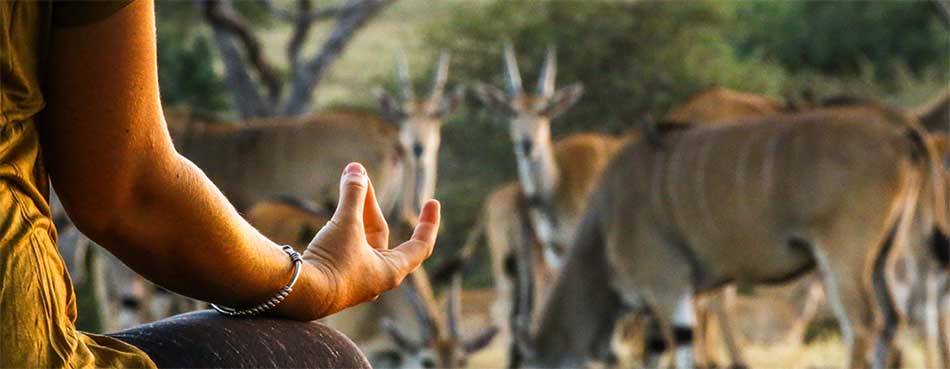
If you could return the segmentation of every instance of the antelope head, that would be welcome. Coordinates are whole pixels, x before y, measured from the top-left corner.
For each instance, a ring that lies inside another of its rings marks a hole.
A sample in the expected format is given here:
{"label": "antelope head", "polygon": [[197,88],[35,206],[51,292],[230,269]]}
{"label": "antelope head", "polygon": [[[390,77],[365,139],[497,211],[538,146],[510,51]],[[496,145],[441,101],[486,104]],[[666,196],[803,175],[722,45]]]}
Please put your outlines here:
{"label": "antelope head", "polygon": [[465,368],[469,356],[487,346],[498,332],[497,327],[487,327],[477,334],[468,338],[463,338],[460,331],[461,305],[461,277],[455,276],[446,305],[446,316],[439,315],[432,302],[428,302],[413,288],[406,289],[408,296],[422,329],[417,340],[405,332],[401,331],[392,320],[384,319],[382,323],[384,329],[396,344],[400,352],[394,353],[391,361],[395,367],[428,369],[433,368]]}
{"label": "antelope head", "polygon": [[507,42],[504,46],[504,61],[507,79],[507,91],[504,92],[493,86],[479,83],[475,88],[477,99],[510,122],[510,133],[518,163],[519,174],[523,191],[528,198],[542,197],[553,192],[557,179],[557,169],[554,163],[550,129],[551,120],[563,113],[579,99],[583,92],[583,86],[579,83],[555,90],[556,70],[556,52],[554,47],[548,47],[545,60],[535,94],[524,91],[513,47]]}
{"label": "antelope head", "polygon": [[447,97],[444,92],[447,80],[450,58],[448,53],[442,52],[435,69],[431,91],[427,97],[417,97],[412,86],[409,68],[404,53],[400,53],[397,62],[396,73],[400,94],[398,98],[379,88],[376,93],[382,113],[386,119],[398,124],[400,131],[400,143],[408,157],[406,192],[408,196],[404,202],[404,206],[412,206],[408,210],[410,214],[417,214],[423,203],[434,195],[437,169],[437,155],[441,140],[440,130],[444,117],[455,110],[464,97],[464,89],[458,88]]}

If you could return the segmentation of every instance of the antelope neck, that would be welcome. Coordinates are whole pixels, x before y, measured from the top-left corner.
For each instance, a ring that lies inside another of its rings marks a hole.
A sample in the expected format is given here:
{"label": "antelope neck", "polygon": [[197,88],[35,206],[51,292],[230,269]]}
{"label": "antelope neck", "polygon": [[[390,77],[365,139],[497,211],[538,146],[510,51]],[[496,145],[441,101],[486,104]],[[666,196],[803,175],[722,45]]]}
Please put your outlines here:
{"label": "antelope neck", "polygon": [[521,187],[529,206],[534,207],[541,207],[550,206],[549,202],[555,197],[555,193],[558,185],[559,169],[555,160],[551,143],[549,142],[536,149],[541,150],[538,156],[530,157],[523,156],[519,158],[518,169]]}

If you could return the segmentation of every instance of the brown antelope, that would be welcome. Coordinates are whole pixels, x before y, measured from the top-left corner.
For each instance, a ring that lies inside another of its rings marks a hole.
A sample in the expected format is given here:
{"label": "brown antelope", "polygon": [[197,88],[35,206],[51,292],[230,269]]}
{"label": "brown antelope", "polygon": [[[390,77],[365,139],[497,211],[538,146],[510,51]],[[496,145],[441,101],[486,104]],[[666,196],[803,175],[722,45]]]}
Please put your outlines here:
{"label": "brown antelope", "polygon": [[538,264],[538,278],[548,279],[557,268],[561,254],[570,241],[588,195],[601,171],[622,140],[607,135],[590,133],[575,134],[554,142],[551,137],[551,121],[564,112],[580,98],[584,89],[579,82],[555,91],[556,71],[556,56],[554,47],[548,48],[535,94],[527,92],[522,88],[521,78],[513,48],[509,42],[504,45],[504,61],[507,79],[507,93],[487,84],[478,84],[475,89],[476,95],[482,103],[509,122],[509,132],[514,148],[518,171],[518,182],[501,186],[488,197],[483,214],[483,220],[492,255],[498,299],[494,309],[497,324],[507,327],[508,320],[519,314],[531,314],[531,312],[510,304],[515,293],[512,286],[517,248],[535,244],[545,259],[532,261]]}
{"label": "brown antelope", "polygon": [[[785,104],[765,96],[718,87],[701,91],[670,112],[665,117],[665,121],[671,123],[705,125],[730,124],[738,120],[748,120],[794,110]],[[696,344],[698,348],[697,363],[701,366],[715,365],[718,348],[713,332],[716,325],[732,365],[742,367],[745,363],[740,346],[741,339],[737,332],[740,316],[735,313],[736,297],[735,286],[729,286],[721,292],[705,294],[697,298],[697,327]],[[794,322],[789,326],[788,335],[801,338],[804,328],[814,315],[821,295],[814,287],[815,280],[809,279],[783,286],[766,288],[757,290],[763,300],[780,300],[791,306],[785,306],[787,310],[796,312]],[[743,302],[746,307],[755,303],[744,298]]]}
{"label": "brown antelope", "polygon": [[786,111],[788,107],[783,103],[761,95],[737,91],[724,88],[717,87],[704,90],[693,96],[684,103],[667,114],[665,120],[669,122],[684,123],[690,124],[695,123],[710,124],[729,123],[739,119],[754,118]]}
{"label": "brown antelope", "polygon": [[[895,272],[892,279],[898,287],[898,305],[903,308],[903,313],[916,322],[925,340],[925,360],[927,367],[950,369],[950,274],[946,271],[950,262],[950,244],[936,244],[934,249],[941,261],[937,263],[927,259],[922,260],[906,257],[898,261],[898,265],[904,267],[903,274]],[[944,174],[947,194],[946,198],[950,199],[950,134],[937,131],[930,134],[930,139],[943,161],[946,169]]]}
{"label": "brown antelope", "polygon": [[934,149],[909,117],[880,108],[861,106],[766,117],[760,123],[702,127],[665,133],[662,147],[643,141],[627,145],[612,161],[594,194],[570,254],[547,300],[536,328],[518,332],[526,367],[579,367],[608,341],[618,317],[626,309],[646,310],[652,315],[649,351],[655,359],[664,348],[675,349],[674,361],[677,367],[692,367],[693,295],[715,289],[729,282],[757,284],[787,280],[815,267],[823,278],[827,299],[839,321],[844,342],[852,349],[847,367],[883,366],[900,318],[891,299],[885,273],[891,252],[919,242],[945,242],[950,228],[945,191]]}
{"label": "brown antelope", "polygon": [[418,205],[432,196],[435,187],[436,171],[442,119],[457,107],[462,97],[459,89],[449,97],[443,96],[448,74],[449,56],[443,53],[437,65],[431,94],[423,98],[416,97],[410,84],[408,68],[402,58],[396,69],[403,99],[395,99],[383,90],[377,91],[383,118],[372,113],[349,111],[331,111],[297,117],[262,119],[240,124],[203,124],[196,122],[170,124],[170,127],[185,126],[182,130],[173,129],[172,136],[179,151],[201,168],[225,193],[240,208],[278,196],[306,199],[318,204],[336,204],[338,187],[337,172],[349,162],[356,161],[364,163],[373,179],[384,213],[412,217],[418,210]]}
{"label": "brown antelope", "polygon": [[[383,294],[375,301],[355,306],[325,318],[323,322],[343,332],[364,351],[375,368],[451,368],[464,367],[469,355],[481,349],[489,343],[497,332],[494,328],[485,329],[467,339],[462,337],[461,322],[461,284],[457,276],[453,282],[447,303],[446,314],[441,313],[425,271],[421,268],[415,272],[399,287]],[[330,219],[331,213],[300,200],[281,198],[255,205],[246,214],[248,221],[269,238],[305,248],[315,233]]]}
{"label": "brown antelope", "polygon": [[529,208],[529,216],[536,235],[544,247],[546,260],[556,267],[565,246],[569,245],[589,193],[601,171],[622,140],[618,138],[601,134],[585,133],[571,135],[555,143],[551,137],[550,121],[563,113],[579,99],[583,92],[583,87],[579,82],[555,91],[556,67],[556,56],[554,47],[549,47],[535,93],[526,93],[522,87],[521,78],[513,48],[510,43],[505,43],[504,56],[508,84],[506,93],[490,85],[480,84],[476,87],[477,97],[487,106],[510,121],[509,129],[516,157],[520,187]]}
{"label": "brown antelope", "polygon": [[[501,186],[487,197],[481,219],[474,232],[480,232],[483,226],[492,252],[492,269],[499,298],[493,310],[499,325],[506,326],[507,319],[511,319],[513,288],[516,270],[513,250],[522,245],[538,245],[532,241],[534,230],[523,228],[532,222],[518,216],[526,212],[523,192],[517,183],[513,182]],[[731,119],[755,117],[784,110],[784,105],[767,97],[720,88],[712,88],[699,93],[667,116],[666,120],[673,122],[702,122],[706,124],[715,124]],[[555,272],[556,264],[550,264],[552,253],[548,252],[545,260],[538,258],[533,261],[534,283],[538,288],[534,289],[534,300],[542,300],[541,294]],[[576,198],[586,197],[610,153],[592,159],[584,178],[585,184]],[[511,113],[514,109],[501,104],[515,105],[502,99],[504,93],[485,85],[479,87],[479,96],[500,111]],[[539,87],[553,89],[554,68],[553,49],[549,51]],[[573,150],[556,149],[555,158],[559,167],[572,160],[574,166],[590,156],[575,156]],[[519,80],[516,62],[510,46],[506,45],[506,63],[509,80]],[[462,259],[471,254],[477,243],[473,240],[462,249]],[[733,354],[732,363],[741,363],[736,345],[726,345]],[[575,222],[560,226],[562,234],[575,232],[572,226]],[[616,144],[617,138],[606,138],[605,148]],[[559,148],[572,146],[569,138],[555,147]],[[520,135],[513,126],[512,136],[516,143]],[[635,132],[628,135],[628,139],[635,140],[640,136]],[[544,140],[539,147],[550,147],[550,143]],[[734,340],[725,329],[727,342]],[[721,326],[728,322],[719,314]],[[548,129],[545,125],[540,130],[545,136]],[[520,89],[511,87],[515,97]],[[539,248],[534,255],[541,255]],[[509,86],[521,84],[509,82]],[[547,157],[541,149],[541,157]],[[571,179],[576,184],[579,179]]]}

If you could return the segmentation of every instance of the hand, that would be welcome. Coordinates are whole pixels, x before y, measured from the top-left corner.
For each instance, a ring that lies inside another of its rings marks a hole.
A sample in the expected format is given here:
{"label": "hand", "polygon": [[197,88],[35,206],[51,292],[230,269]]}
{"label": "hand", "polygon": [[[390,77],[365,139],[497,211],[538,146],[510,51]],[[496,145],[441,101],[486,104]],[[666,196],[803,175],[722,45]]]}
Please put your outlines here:
{"label": "hand", "polygon": [[389,249],[389,229],[376,198],[372,184],[364,168],[359,163],[351,163],[345,168],[341,181],[340,199],[337,209],[332,218],[317,234],[303,254],[304,261],[323,273],[329,292],[326,315],[375,298],[380,294],[399,285],[406,275],[413,271],[432,253],[440,224],[440,204],[432,199],[424,204],[419,220],[410,239],[397,247]]}

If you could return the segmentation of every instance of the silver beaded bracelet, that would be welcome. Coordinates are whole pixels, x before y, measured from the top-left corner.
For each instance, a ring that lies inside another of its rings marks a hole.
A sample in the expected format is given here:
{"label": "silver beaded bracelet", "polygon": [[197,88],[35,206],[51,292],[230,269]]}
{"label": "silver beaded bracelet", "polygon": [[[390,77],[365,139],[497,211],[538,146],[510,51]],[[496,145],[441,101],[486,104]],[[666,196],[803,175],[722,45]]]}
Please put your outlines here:
{"label": "silver beaded bracelet", "polygon": [[289,295],[298,279],[301,268],[302,260],[301,254],[297,252],[289,245],[283,245],[282,250],[288,254],[294,264],[294,273],[290,282],[285,286],[274,296],[270,298],[263,303],[252,308],[240,310],[211,304],[212,308],[222,314],[234,317],[240,317],[253,316],[273,309]]}

